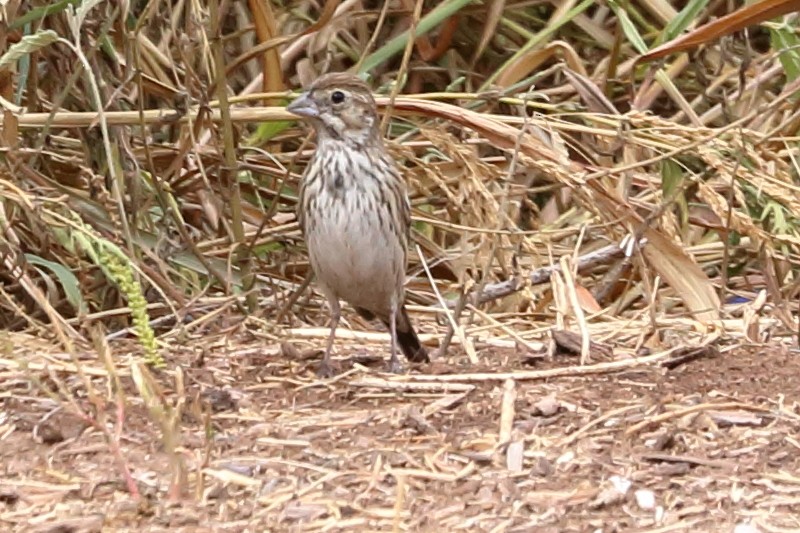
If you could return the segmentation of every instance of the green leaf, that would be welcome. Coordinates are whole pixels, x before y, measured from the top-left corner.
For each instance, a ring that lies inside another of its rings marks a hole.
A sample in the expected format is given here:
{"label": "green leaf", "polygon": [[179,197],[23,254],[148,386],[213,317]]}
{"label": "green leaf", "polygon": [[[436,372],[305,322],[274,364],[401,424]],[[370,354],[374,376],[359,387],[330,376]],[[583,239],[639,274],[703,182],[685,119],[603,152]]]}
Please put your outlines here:
{"label": "green leaf", "polygon": [[669,196],[679,187],[683,180],[683,174],[680,166],[675,161],[667,159],[662,162],[662,167],[661,171],[662,177],[662,191],[665,196]]}
{"label": "green leaf", "polygon": [[257,128],[254,134],[247,139],[247,145],[252,146],[257,146],[266,142],[267,142],[288,128],[293,123],[290,121],[278,121],[274,122],[269,122],[261,123]]}
{"label": "green leaf", "polygon": [[49,15],[62,12],[69,6],[79,4],[82,0],[62,0],[51,4],[32,9],[14,21],[10,26],[11,29],[21,29],[28,23],[45,17]]}
{"label": "green leaf", "polygon": [[700,13],[708,5],[708,0],[691,0],[678,14],[675,18],[670,21],[664,29],[657,43],[658,44],[672,40],[688,28],[691,23],[695,20]]}
{"label": "green leaf", "polygon": [[283,250],[286,247],[280,242],[272,242],[262,245],[254,246],[252,250],[253,255],[259,258],[264,258],[270,255],[269,254]]}
{"label": "green leaf", "polygon": [[31,254],[25,254],[25,258],[30,264],[46,268],[52,272],[56,276],[64,290],[66,298],[79,314],[87,312],[87,308],[82,296],[79,283],[76,277],[68,268],[61,264],[46,260],[38,256]]}
{"label": "green leaf", "polygon": [[800,40],[796,33],[796,29],[787,23],[773,26],[769,24],[770,30],[772,47],[778,52],[780,61],[785,72],[787,81],[794,81],[800,74],[800,53],[797,51],[800,46]]}
{"label": "green leaf", "polygon": [[498,69],[493,72],[483,84],[480,88],[481,91],[488,89],[491,84],[504,72],[509,65],[514,63],[521,57],[528,53],[533,49],[549,41],[551,36],[555,34],[561,27],[571,21],[578,15],[590,7],[596,4],[595,0],[584,0],[575,6],[558,19],[550,22],[547,27],[535,34],[509,59]]}
{"label": "green leaf", "polygon": [[619,21],[623,32],[629,41],[640,54],[643,54],[647,52],[648,48],[628,14],[615,0],[609,0],[609,5],[615,13]]}
{"label": "green leaf", "polygon": [[[672,160],[664,160],[661,167],[662,185],[662,190],[665,200],[672,197],[681,186],[685,177],[682,167],[676,162]],[[673,199],[678,207],[681,225],[683,228],[688,222],[688,204],[684,193],[682,191]]]}
{"label": "green leaf", "polygon": [[[473,2],[473,0],[449,0],[440,3],[432,10],[428,14],[421,18],[416,28],[415,35],[417,37],[423,36],[437,27],[448,18],[460,10]],[[407,30],[394,38],[373,53],[364,60],[359,69],[358,73],[361,74],[369,73],[371,70],[389,60],[397,54],[403,51],[409,38],[410,30]]]}

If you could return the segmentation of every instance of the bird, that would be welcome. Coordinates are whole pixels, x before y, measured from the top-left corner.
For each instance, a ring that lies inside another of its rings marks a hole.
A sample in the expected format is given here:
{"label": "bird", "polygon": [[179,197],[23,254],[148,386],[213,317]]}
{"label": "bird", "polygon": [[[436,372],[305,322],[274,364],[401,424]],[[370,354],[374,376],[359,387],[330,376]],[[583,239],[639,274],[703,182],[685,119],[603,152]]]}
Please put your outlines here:
{"label": "bird", "polygon": [[316,148],[303,176],[299,189],[296,216],[307,246],[310,263],[318,285],[330,308],[330,331],[325,351],[317,372],[322,378],[336,375],[330,359],[336,332],[341,316],[341,300],[348,302],[366,320],[380,319],[389,330],[391,337],[389,372],[403,373],[403,367],[398,358],[398,346],[409,361],[415,363],[429,362],[428,352],[422,345],[406,310],[404,289],[411,218],[411,210],[406,185],[396,163],[384,145],[376,103],[368,85],[355,75],[335,72],[320,76],[299,96],[286,107],[288,111],[308,122],[316,133]]}

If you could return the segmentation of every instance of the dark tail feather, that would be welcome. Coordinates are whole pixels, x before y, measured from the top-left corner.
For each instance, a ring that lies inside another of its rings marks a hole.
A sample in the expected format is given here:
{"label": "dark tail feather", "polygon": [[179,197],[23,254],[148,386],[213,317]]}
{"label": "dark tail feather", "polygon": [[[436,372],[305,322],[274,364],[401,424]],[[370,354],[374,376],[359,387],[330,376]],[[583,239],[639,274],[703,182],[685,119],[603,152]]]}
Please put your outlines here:
{"label": "dark tail feather", "polygon": [[358,313],[360,315],[364,318],[369,321],[371,321],[375,319],[375,314],[365,308],[357,307],[355,309]]}
{"label": "dark tail feather", "polygon": [[[426,349],[422,346],[410,320],[404,305],[398,314],[396,327],[399,346],[408,360],[414,362],[429,362],[429,357]],[[363,308],[356,307],[356,311],[363,317],[368,320],[374,320],[375,314],[368,310]],[[389,327],[388,320],[381,318],[388,329]]]}
{"label": "dark tail feather", "polygon": [[[413,327],[406,310],[403,305],[398,313],[396,326],[398,343],[406,358],[411,362],[426,363],[430,361],[427,351],[421,344],[416,332]],[[388,322],[383,322],[389,327]]]}

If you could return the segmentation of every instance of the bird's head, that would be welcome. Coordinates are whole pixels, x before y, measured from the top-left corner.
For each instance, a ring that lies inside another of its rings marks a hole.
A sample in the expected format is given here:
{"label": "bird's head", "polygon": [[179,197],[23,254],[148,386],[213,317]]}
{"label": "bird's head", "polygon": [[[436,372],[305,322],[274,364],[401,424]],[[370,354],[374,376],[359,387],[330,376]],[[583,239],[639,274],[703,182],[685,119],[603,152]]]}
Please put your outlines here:
{"label": "bird's head", "polygon": [[376,104],[369,87],[356,76],[343,73],[332,73],[324,75],[317,80],[302,94],[287,107],[288,111],[309,120],[316,131],[320,143],[330,140],[340,140],[356,147],[362,147],[381,142]]}

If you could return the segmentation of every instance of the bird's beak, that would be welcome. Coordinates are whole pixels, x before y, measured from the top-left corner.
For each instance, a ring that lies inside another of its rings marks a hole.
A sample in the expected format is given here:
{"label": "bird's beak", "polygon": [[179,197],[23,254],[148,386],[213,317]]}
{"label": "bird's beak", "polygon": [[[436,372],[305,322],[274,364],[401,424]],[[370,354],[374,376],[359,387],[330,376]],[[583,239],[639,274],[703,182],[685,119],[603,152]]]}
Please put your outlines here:
{"label": "bird's beak", "polygon": [[309,118],[315,118],[319,116],[319,110],[315,102],[310,97],[308,92],[302,94],[286,107],[287,111],[299,116]]}

